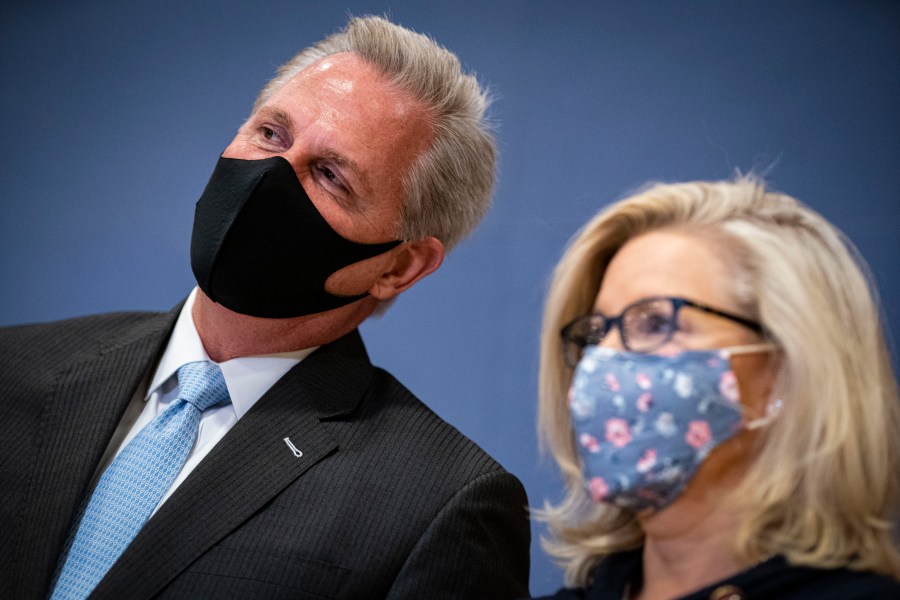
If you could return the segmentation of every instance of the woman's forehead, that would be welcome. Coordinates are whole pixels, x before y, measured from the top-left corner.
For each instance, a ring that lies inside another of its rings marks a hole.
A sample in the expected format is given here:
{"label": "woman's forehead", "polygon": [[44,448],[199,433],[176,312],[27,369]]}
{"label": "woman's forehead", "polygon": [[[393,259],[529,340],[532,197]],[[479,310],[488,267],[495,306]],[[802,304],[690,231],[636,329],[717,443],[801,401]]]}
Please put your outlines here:
{"label": "woman's forehead", "polygon": [[659,296],[685,297],[725,308],[733,308],[735,301],[731,286],[732,275],[720,244],[705,240],[699,234],[676,231],[654,231],[632,238],[613,256],[604,274],[594,308],[606,314],[617,314],[628,305],[645,298]]}

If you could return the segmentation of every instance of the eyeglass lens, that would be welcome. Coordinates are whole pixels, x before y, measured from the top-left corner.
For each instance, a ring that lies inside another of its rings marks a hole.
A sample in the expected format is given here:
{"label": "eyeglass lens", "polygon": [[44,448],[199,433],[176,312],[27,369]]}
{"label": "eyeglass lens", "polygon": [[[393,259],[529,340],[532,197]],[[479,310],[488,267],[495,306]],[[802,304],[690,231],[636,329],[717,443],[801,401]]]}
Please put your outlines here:
{"label": "eyeglass lens", "polygon": [[676,309],[675,304],[669,299],[655,299],[629,306],[622,314],[620,329],[623,339],[623,344],[627,350],[637,352],[648,351],[663,345],[670,339],[677,325],[675,321]]}
{"label": "eyeglass lens", "polygon": [[624,348],[629,351],[638,352],[645,352],[653,350],[665,344],[671,337],[677,326],[676,320],[678,305],[668,298],[646,300],[627,307],[620,316],[608,318],[597,314],[584,316],[576,320],[566,329],[564,348],[566,365],[574,367],[581,358],[585,346],[599,344],[613,327],[618,326]]}

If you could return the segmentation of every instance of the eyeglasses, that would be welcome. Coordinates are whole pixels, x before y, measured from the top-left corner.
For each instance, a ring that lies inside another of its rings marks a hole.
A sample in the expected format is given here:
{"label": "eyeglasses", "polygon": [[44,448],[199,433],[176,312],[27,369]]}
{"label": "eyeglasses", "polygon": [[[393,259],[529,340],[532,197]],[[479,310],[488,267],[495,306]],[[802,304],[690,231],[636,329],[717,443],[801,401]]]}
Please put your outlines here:
{"label": "eyeglasses", "polygon": [[683,298],[673,297],[654,297],[641,300],[626,307],[618,316],[608,317],[600,313],[594,313],[578,317],[561,329],[565,364],[571,368],[575,368],[586,346],[600,344],[613,327],[618,327],[624,348],[628,351],[646,353],[655,350],[669,342],[679,328],[678,315],[681,308],[686,306],[736,322],[758,333],[762,333],[763,329],[760,324],[752,320]]}

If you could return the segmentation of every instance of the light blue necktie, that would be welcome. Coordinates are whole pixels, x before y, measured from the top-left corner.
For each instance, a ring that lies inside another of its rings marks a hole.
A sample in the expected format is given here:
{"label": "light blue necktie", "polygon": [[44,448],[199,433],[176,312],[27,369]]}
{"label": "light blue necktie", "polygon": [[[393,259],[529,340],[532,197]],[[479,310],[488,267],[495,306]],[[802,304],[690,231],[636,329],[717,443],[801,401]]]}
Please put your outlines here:
{"label": "light blue necktie", "polygon": [[101,476],[87,506],[52,595],[52,600],[84,599],[89,595],[140,530],[179,473],[196,440],[202,411],[229,399],[227,388],[220,368],[211,362],[202,361],[185,364],[177,372],[179,391],[177,400],[142,429],[120,453]]}

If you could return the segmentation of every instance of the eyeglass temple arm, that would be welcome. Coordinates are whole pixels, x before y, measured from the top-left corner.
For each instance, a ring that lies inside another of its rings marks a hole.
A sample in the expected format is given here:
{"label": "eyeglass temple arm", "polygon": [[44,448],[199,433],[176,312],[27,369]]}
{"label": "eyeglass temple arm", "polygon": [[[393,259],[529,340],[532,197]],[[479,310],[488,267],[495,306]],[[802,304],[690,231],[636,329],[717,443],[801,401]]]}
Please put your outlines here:
{"label": "eyeglass temple arm", "polygon": [[699,303],[690,300],[682,299],[680,303],[703,311],[712,314],[728,319],[745,326],[754,331],[761,334],[764,332],[762,325],[755,321],[724,311]]}

